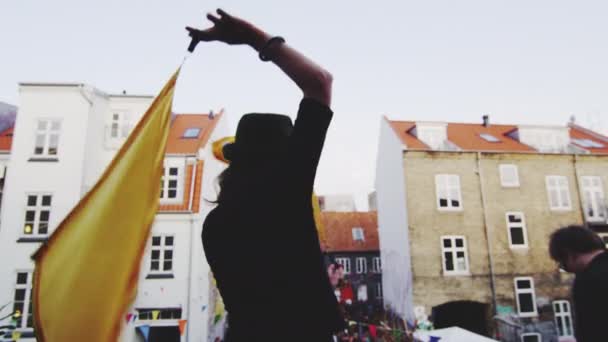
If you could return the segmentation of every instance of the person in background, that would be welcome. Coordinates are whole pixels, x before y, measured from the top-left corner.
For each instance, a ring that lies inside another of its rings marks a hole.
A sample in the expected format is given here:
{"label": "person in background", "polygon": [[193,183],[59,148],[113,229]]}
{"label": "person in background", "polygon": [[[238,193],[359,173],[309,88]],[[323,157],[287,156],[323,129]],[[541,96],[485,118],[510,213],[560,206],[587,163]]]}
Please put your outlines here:
{"label": "person in background", "polygon": [[556,261],[561,269],[576,275],[572,290],[572,294],[576,324],[574,329],[577,342],[607,342],[606,328],[608,324],[608,317],[606,313],[608,309],[608,254],[604,243],[598,235],[589,229],[581,226],[569,226],[557,230],[550,236],[549,252],[552,259]]}
{"label": "person in background", "polygon": [[[284,38],[270,35],[251,23],[218,9],[216,14],[207,15],[213,26],[203,30],[186,27],[192,39],[189,49],[193,49],[199,41],[217,41],[232,45],[247,45],[257,52],[261,60],[273,62],[299,87],[303,95],[295,123],[286,115],[262,113],[245,114],[239,121],[234,142],[223,146],[223,155],[230,163],[219,177],[220,190],[216,206],[207,216],[203,225],[202,241],[205,254],[228,312],[229,329],[225,338],[227,342],[282,341],[297,332],[290,341],[331,341],[333,333],[342,329],[344,325],[322,256],[313,214],[312,199],[317,167],[333,112],[330,108],[332,93],[332,75],[286,43]],[[294,302],[299,310],[289,310]],[[237,75],[236,81],[248,76]]]}

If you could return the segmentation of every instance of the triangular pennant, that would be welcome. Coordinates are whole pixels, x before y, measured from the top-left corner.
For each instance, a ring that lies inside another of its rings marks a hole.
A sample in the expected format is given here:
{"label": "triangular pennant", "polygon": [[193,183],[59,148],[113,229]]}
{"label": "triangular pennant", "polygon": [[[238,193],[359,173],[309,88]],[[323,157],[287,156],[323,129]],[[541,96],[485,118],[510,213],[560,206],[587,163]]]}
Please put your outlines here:
{"label": "triangular pennant", "polygon": [[187,322],[187,320],[180,320],[179,322],[179,326],[180,336],[184,336],[183,335]]}
{"label": "triangular pennant", "polygon": [[134,314],[132,317],[132,322],[135,322],[139,316],[137,315],[139,314]]}
{"label": "triangular pennant", "polygon": [[145,342],[147,342],[149,337],[150,330],[150,326],[148,325],[143,325],[138,327],[144,338]]}
{"label": "triangular pennant", "polygon": [[18,341],[19,339],[20,341],[21,336],[21,332],[19,331],[13,331],[12,334],[12,340]]}
{"label": "triangular pennant", "polygon": [[157,320],[159,316],[160,312],[159,310],[156,310],[152,311],[152,316],[153,320]]}
{"label": "triangular pennant", "polygon": [[126,323],[129,323],[130,322],[133,315],[134,314],[128,313],[126,316]]}

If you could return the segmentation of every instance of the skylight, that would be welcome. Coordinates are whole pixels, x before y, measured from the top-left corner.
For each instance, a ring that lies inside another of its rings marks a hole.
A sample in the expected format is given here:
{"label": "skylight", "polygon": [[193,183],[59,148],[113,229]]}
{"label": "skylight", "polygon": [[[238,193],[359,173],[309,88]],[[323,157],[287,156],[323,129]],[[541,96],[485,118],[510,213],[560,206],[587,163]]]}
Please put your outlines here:
{"label": "skylight", "polygon": [[182,137],[185,138],[198,138],[199,135],[201,130],[200,128],[187,128],[184,133]]}
{"label": "skylight", "polygon": [[363,229],[360,227],[353,227],[352,230],[353,240],[356,241],[365,241]]}
{"label": "skylight", "polygon": [[589,139],[572,139],[573,142],[578,145],[583,147],[590,148],[601,148],[605,147],[605,145],[594,141]]}
{"label": "skylight", "polygon": [[494,136],[490,134],[485,133],[481,133],[480,136],[480,137],[488,142],[496,143],[500,142],[500,140]]}

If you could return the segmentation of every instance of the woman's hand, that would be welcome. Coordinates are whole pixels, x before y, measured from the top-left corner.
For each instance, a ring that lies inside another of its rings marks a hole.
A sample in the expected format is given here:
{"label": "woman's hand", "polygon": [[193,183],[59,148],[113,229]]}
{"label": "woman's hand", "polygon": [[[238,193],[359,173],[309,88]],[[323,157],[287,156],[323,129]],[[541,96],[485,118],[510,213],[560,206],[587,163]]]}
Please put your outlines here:
{"label": "woman's hand", "polygon": [[232,45],[247,44],[252,46],[257,49],[266,41],[265,34],[253,25],[246,21],[237,17],[230,15],[221,9],[217,9],[217,13],[219,17],[211,13],[207,14],[207,18],[213,23],[212,27],[204,30],[200,30],[190,27],[186,27],[190,35],[194,40],[203,41],[220,41]]}

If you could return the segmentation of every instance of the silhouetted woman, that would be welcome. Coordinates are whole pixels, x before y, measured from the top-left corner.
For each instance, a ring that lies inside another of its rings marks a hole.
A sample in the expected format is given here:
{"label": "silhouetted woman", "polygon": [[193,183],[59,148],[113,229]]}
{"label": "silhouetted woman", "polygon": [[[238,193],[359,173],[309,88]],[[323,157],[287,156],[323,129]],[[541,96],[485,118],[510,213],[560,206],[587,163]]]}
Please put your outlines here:
{"label": "silhouetted woman", "polygon": [[286,115],[251,113],[243,116],[238,124],[235,142],[224,147],[224,155],[230,162],[229,166],[220,176],[220,190],[217,207],[211,211],[204,222],[202,237],[205,253],[228,311],[228,342],[253,341],[330,341],[332,333],[343,328],[343,321],[324,266],[314,222],[311,198],[316,171],[328,127],[333,114],[330,108],[332,75],[286,44],[282,37],[272,37],[253,25],[218,9],[216,15],[208,13],[207,17],[214,25],[204,31],[188,28],[193,39],[203,41],[220,41],[231,45],[246,44],[259,52],[260,59],[273,62],[289,76],[304,93],[294,126]]}

